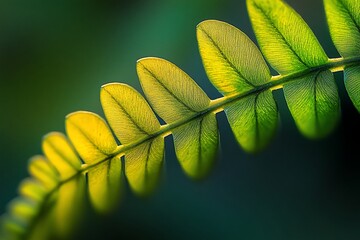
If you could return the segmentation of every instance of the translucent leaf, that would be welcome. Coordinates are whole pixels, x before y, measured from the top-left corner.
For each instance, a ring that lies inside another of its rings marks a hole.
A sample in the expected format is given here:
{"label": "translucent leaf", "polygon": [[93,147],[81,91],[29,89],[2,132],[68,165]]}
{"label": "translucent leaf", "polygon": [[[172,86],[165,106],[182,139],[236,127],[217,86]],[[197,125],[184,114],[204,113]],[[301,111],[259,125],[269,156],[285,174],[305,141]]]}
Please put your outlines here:
{"label": "translucent leaf", "polygon": [[119,158],[115,158],[104,162],[89,170],[88,175],[88,181],[89,193],[91,201],[96,210],[102,213],[107,213],[114,209],[119,203],[122,182],[121,173],[121,162]]}
{"label": "translucent leaf", "polygon": [[164,137],[158,137],[129,150],[125,156],[125,173],[131,188],[134,192],[138,195],[144,196],[152,193],[157,184],[159,179],[164,157]]}
{"label": "translucent leaf", "polygon": [[334,43],[341,56],[345,57],[358,56],[360,53],[360,1],[354,0],[324,0],[326,15],[330,31],[331,36]]}
{"label": "translucent leaf", "polygon": [[53,219],[55,222],[54,229],[56,232],[56,236],[60,236],[61,239],[65,239],[69,237],[69,236],[78,225],[83,213],[83,208],[85,200],[85,179],[84,175],[80,174],[73,178],[62,185],[55,194],[56,194],[56,200],[55,204],[52,209],[54,215],[52,215]]}
{"label": "translucent leaf", "polygon": [[[324,2],[328,24],[329,26],[331,36],[334,43],[341,56],[346,57],[354,57],[360,55],[360,1],[348,0],[325,0]],[[352,66],[344,69],[344,78],[345,86],[350,98],[357,109],[360,113],[360,68],[357,66]]]}
{"label": "translucent leaf", "polygon": [[173,130],[173,134],[176,153],[182,168],[188,176],[197,179],[201,178],[207,175],[213,165],[217,151],[219,142],[219,138],[217,122],[215,117],[215,113],[211,113],[200,119],[195,119],[188,123]]}
{"label": "translucent leaf", "polygon": [[42,145],[43,151],[46,157],[58,171],[61,177],[61,179],[65,179],[73,175],[78,172],[81,167],[81,162],[74,150],[67,139],[62,133],[53,132],[44,136]]}
{"label": "translucent leaf", "polygon": [[18,197],[10,202],[8,206],[8,211],[10,215],[11,215],[25,225],[28,225],[29,221],[35,216],[38,210],[38,204],[35,202],[28,199],[22,197]]}
{"label": "translucent leaf", "polygon": [[224,22],[213,20],[209,20],[201,23],[197,26],[197,36],[200,52],[207,75],[211,81],[223,95],[232,94],[238,94],[254,88],[255,86],[263,84],[270,80],[271,76],[268,68],[262,55],[256,46],[245,34],[235,27]]}
{"label": "translucent leaf", "polygon": [[263,149],[270,141],[276,131],[278,120],[278,112],[276,103],[270,90],[268,90],[258,94],[249,96],[230,105],[224,109],[228,119],[231,128],[234,133],[237,140],[244,150],[248,152],[257,152]]}
{"label": "translucent leaf", "polygon": [[138,75],[143,89],[152,106],[162,119],[163,118],[167,123],[170,123],[180,119],[194,115],[194,114],[203,110],[208,107],[210,100],[204,92],[188,75],[175,65],[165,60],[157,58],[145,58],[138,61],[137,66]]}
{"label": "translucent leaf", "polygon": [[31,178],[27,178],[22,181],[19,186],[19,194],[24,197],[28,198],[36,202],[41,202],[44,200],[44,196],[45,196],[48,190],[44,187],[45,186],[38,181]]}
{"label": "translucent leaf", "polygon": [[116,83],[108,84],[102,87],[101,92],[101,101],[103,109],[110,126],[113,130],[115,134],[122,144],[127,144],[133,142],[150,135],[160,129],[160,124],[155,115],[146,101],[138,92],[128,85]]}
{"label": "translucent leaf", "polygon": [[326,63],[328,59],[324,51],[313,33],[304,20],[289,6],[281,0],[247,0],[248,11],[259,44],[263,53],[273,68],[281,74],[287,74],[318,66]]}
{"label": "translucent leaf", "polygon": [[101,161],[106,159],[116,150],[117,146],[116,142],[108,126],[104,120],[96,114],[89,112],[84,112],[80,111],[71,114],[66,117],[66,128],[67,134],[76,149],[86,164],[94,164]]}
{"label": "translucent leaf", "polygon": [[13,216],[5,215],[6,216],[2,216],[2,218],[0,222],[1,226],[0,239],[4,239],[19,240],[23,238],[22,235],[26,230],[26,226],[23,225],[20,221],[16,219],[15,220]]}
{"label": "translucent leaf", "polygon": [[[32,176],[43,184],[46,188],[50,190],[54,188],[58,183],[60,181],[59,176],[59,174],[54,167],[45,157],[41,156],[34,156],[29,160],[28,169],[29,172],[31,176]],[[58,162],[57,165],[59,166]],[[70,169],[73,170],[73,168]]]}
{"label": "translucent leaf", "polygon": [[353,67],[348,67],[344,69],[344,76],[345,86],[350,98],[357,109],[360,113],[360,67],[358,66],[351,66]]}
{"label": "translucent leaf", "polygon": [[306,136],[312,138],[317,138],[325,136],[333,130],[339,120],[340,112],[340,106],[338,93],[333,75],[329,70],[316,73],[302,79],[285,84],[283,89],[288,106],[298,128]]}

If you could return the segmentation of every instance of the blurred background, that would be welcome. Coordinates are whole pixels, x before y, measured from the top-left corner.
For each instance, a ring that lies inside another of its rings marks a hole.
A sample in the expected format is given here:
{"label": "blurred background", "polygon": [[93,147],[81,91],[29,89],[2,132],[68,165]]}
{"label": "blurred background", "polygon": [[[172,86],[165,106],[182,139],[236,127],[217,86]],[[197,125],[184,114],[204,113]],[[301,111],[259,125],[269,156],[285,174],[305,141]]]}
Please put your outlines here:
{"label": "blurred background", "polygon": [[[213,98],[221,96],[207,80],[197,48],[195,26],[204,19],[216,19],[228,22],[242,30],[254,40],[244,0],[195,0],[191,1],[159,0],[150,1],[140,0],[125,1],[107,0],[51,0],[0,0],[0,215],[6,210],[6,204],[17,195],[18,183],[27,176],[27,162],[30,157],[41,152],[41,137],[51,131],[64,131],[64,117],[69,113],[79,110],[88,110],[103,115],[99,99],[100,85],[111,82],[125,82],[141,91],[136,74],[135,65],[137,59],[148,56],[162,57],[175,63],[189,74]],[[327,138],[316,141],[306,139],[297,130],[288,110],[281,91],[275,92],[281,119],[276,137],[265,151],[256,155],[245,154],[237,144],[222,112],[218,117],[221,140],[221,146],[217,162],[210,176],[203,181],[193,182],[183,174],[175,157],[171,138],[167,139],[166,162],[161,184],[153,196],[145,200],[136,198],[128,191],[118,208],[109,216],[98,216],[89,208],[78,231],[74,232],[74,239],[120,239],[263,239],[357,239],[360,234],[360,174],[359,151],[360,118],[344,90],[342,73],[336,73],[342,107],[342,118],[337,129]],[[286,1],[299,12],[314,31],[329,57],[339,57],[329,35],[321,0]]]}

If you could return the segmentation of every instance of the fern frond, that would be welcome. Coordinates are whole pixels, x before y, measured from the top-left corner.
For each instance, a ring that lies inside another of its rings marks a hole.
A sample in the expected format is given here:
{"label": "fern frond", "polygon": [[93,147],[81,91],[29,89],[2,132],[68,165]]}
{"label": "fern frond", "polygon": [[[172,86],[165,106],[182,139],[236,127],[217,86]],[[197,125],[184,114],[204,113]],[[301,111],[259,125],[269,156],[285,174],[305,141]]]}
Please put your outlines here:
{"label": "fern frond", "polygon": [[[272,92],[283,88],[288,106],[300,131],[306,136],[312,138],[324,137],[334,129],[340,116],[339,97],[332,72],[344,71],[349,94],[359,111],[359,78],[360,54],[344,43],[344,33],[333,30],[339,27],[332,19],[340,11],[351,8],[347,13],[340,16],[344,22],[348,18],[355,19],[354,26],[358,26],[359,18],[352,9],[360,9],[360,2],[325,0],[329,23],[333,38],[343,57],[336,59],[329,59],[310,29],[298,14],[282,1],[268,0],[247,0],[249,13],[262,52],[270,64],[280,75],[272,76],[263,56],[254,43],[240,30],[224,22],[210,20],[200,23],[197,28],[198,43],[205,70],[210,80],[224,96],[212,101],[192,78],[174,64],[159,58],[142,58],[137,63],[137,71],[146,99],[138,92],[126,84],[112,83],[102,86],[100,96],[106,120],[94,113],[81,111],[70,114],[66,117],[66,136],[60,133],[50,133],[44,137],[42,144],[44,156],[34,156],[29,163],[30,178],[23,181],[19,188],[19,197],[9,204],[9,209],[3,220],[6,238],[26,238],[36,227],[36,222],[45,211],[53,209],[52,217],[58,232],[66,234],[75,223],[63,221],[80,206],[86,185],[94,209],[102,213],[110,212],[121,199],[123,172],[134,194],[145,196],[153,192],[158,182],[163,164],[165,147],[164,140],[166,136],[173,135],[176,155],[184,172],[193,179],[203,178],[209,173],[214,162],[219,143],[219,134],[216,117],[217,112],[224,111],[234,134],[241,147],[248,152],[258,152],[268,145],[275,133],[278,122],[278,110]],[[352,27],[344,31],[348,34],[359,35],[359,28]],[[166,123],[162,126],[155,113]],[[124,170],[121,160],[124,159]]]}

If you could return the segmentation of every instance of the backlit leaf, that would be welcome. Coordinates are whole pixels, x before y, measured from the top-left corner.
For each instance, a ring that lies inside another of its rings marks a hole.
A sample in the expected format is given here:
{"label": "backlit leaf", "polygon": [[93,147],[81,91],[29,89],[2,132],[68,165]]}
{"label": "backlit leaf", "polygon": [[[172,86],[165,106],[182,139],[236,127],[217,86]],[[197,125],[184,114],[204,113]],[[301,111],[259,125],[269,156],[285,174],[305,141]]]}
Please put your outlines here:
{"label": "backlit leaf", "polygon": [[60,175],[62,180],[77,173],[81,167],[81,162],[74,150],[67,139],[62,133],[53,132],[44,136],[42,145],[43,151],[46,157],[52,165],[56,168]]}
{"label": "backlit leaf", "polygon": [[131,188],[137,195],[143,196],[152,193],[158,182],[160,174],[161,169],[163,164],[164,152],[164,138],[160,136],[150,141],[145,142],[138,146],[137,146],[126,152],[125,159],[125,173]]}
{"label": "backlit leaf", "polygon": [[[59,176],[59,174],[54,167],[45,157],[41,156],[35,156],[30,159],[28,166],[28,170],[30,174],[31,175],[36,179],[42,183],[47,189],[51,189],[55,187],[58,182],[60,181]],[[73,170],[73,168],[70,169]]]}
{"label": "backlit leaf", "polygon": [[137,66],[137,70],[140,81],[145,94],[153,107],[160,117],[164,119],[167,123],[171,123],[177,120],[191,116],[198,112],[202,111],[208,107],[210,100],[204,92],[188,75],[175,65],[165,60],[158,58],[145,58],[138,61]]}
{"label": "backlit leaf", "polygon": [[248,152],[257,152],[263,149],[269,142],[273,136],[277,126],[278,118],[277,106],[270,90],[269,90],[249,96],[234,103],[224,109],[229,121],[231,128],[234,133],[237,140],[244,150]]}
{"label": "backlit leaf", "polygon": [[207,175],[213,165],[217,151],[219,142],[219,138],[217,122],[215,117],[215,113],[211,113],[200,119],[196,119],[184,125],[173,130],[174,143],[177,157],[179,160],[181,166],[185,173],[192,178],[198,179]]}
{"label": "backlit leaf", "polygon": [[328,58],[315,36],[304,20],[289,6],[281,0],[247,0],[248,11],[259,44],[263,54],[275,70],[282,74],[287,74],[300,71],[327,63]]}
{"label": "backlit leaf", "polygon": [[360,67],[358,66],[353,66],[349,67],[344,68],[344,76],[345,86],[350,98],[357,109],[360,113]]}
{"label": "backlit leaf", "polygon": [[[360,52],[360,1],[348,0],[325,0],[324,2],[328,24],[329,26],[331,36],[334,43],[341,56],[346,57],[350,57],[359,56]],[[353,66],[344,68],[344,78],[345,86],[350,98],[357,109],[360,113],[360,68],[357,66]]]}
{"label": "backlit leaf", "polygon": [[207,75],[216,88],[224,95],[233,94],[238,94],[252,89],[256,86],[263,84],[270,80],[271,76],[268,68],[262,55],[256,46],[243,32],[229,24],[220,21],[212,20],[201,22],[197,27],[197,36],[200,52]]}
{"label": "backlit leaf", "polygon": [[43,199],[48,190],[45,188],[43,184],[36,180],[31,178],[26,178],[20,183],[18,191],[21,196],[31,199],[34,201],[39,202],[43,201]]}
{"label": "backlit leaf", "polygon": [[8,211],[11,215],[22,223],[22,224],[27,225],[30,219],[35,216],[36,212],[37,214],[38,203],[22,197],[18,197],[10,202],[8,206],[9,210]]}
{"label": "backlit leaf", "polygon": [[88,164],[94,164],[101,161],[106,159],[116,150],[117,146],[116,142],[108,126],[104,120],[96,114],[89,112],[85,112],[81,111],[70,114],[66,118],[66,128],[67,134],[76,149],[83,160]]}
{"label": "backlit leaf", "polygon": [[340,114],[340,106],[337,88],[333,75],[330,71],[324,71],[316,73],[297,81],[290,82],[284,85],[284,92],[287,104],[294,119],[296,124],[301,132],[308,137],[313,138],[323,137],[332,131],[338,122]]}
{"label": "backlit leaf", "polygon": [[341,56],[345,57],[358,56],[360,53],[360,1],[356,0],[324,0],[325,10],[330,32],[333,41],[335,45]]}
{"label": "backlit leaf", "polygon": [[104,112],[110,126],[119,140],[120,140],[122,144],[127,144],[148,136],[160,129],[160,124],[150,107],[143,97],[134,89],[128,85],[116,83],[111,83],[102,87],[101,92],[101,101]]}
{"label": "backlit leaf", "polygon": [[114,209],[119,203],[122,185],[121,170],[121,160],[117,157],[105,162],[101,163],[95,168],[90,169],[88,173],[88,181],[89,193],[91,201],[96,210],[102,213],[107,213]]}
{"label": "backlit leaf", "polygon": [[56,195],[56,200],[52,209],[54,215],[51,216],[54,218],[55,223],[53,227],[56,233],[55,235],[61,237],[61,239],[67,239],[72,232],[78,225],[80,220],[83,213],[83,209],[85,198],[85,178],[83,174],[80,174],[65,183],[57,190]]}

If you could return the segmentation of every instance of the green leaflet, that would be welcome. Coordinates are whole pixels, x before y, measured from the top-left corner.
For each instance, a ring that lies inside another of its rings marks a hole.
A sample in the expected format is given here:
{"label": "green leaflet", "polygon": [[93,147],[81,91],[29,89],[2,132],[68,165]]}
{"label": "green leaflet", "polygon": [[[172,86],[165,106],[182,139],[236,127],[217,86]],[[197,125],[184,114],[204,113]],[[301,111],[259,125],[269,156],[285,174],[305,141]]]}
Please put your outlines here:
{"label": "green leaflet", "polygon": [[214,163],[215,158],[219,143],[218,128],[215,113],[210,113],[202,118],[194,120],[184,125],[173,130],[173,134],[176,154],[182,168],[186,174],[192,178],[197,179],[205,177],[209,172]]}
{"label": "green leaflet", "polygon": [[263,84],[270,80],[271,76],[268,68],[262,55],[254,43],[242,32],[229,24],[220,21],[212,20],[201,22],[197,27],[197,36],[200,52],[206,72],[213,85],[224,95],[239,94],[252,89],[256,86]]}
{"label": "green leaflet", "polygon": [[[360,1],[348,0],[325,0],[324,2],[327,19],[332,39],[337,49],[342,57],[350,57],[359,56],[360,52]],[[360,70],[359,66],[353,66],[344,68],[344,78],[345,86],[350,98],[357,109],[360,113]]]}
{"label": "green leaflet", "polygon": [[[190,118],[195,116],[208,107],[210,103],[210,100],[200,87],[185,73],[174,65],[166,60],[155,58],[146,58],[138,61],[137,68],[141,84],[144,91],[151,104],[158,114],[168,123],[173,123],[186,117]],[[214,115],[210,114],[209,116],[199,120],[190,121],[177,129],[173,130],[176,154],[184,171],[190,176],[194,178],[199,178],[205,175],[212,164],[217,147],[218,137],[216,120]],[[190,149],[195,150],[190,154]],[[215,149],[208,149],[211,147],[215,147]],[[209,127],[205,130],[204,126]]]}
{"label": "green leaflet", "polygon": [[37,211],[39,206],[37,203],[30,200],[22,197],[19,197],[11,201],[8,207],[9,209],[8,211],[19,224],[25,226],[28,224],[30,219],[34,217]]}
{"label": "green leaflet", "polygon": [[252,95],[240,100],[224,109],[231,127],[237,140],[244,150],[248,152],[257,152],[263,149],[269,142],[273,136],[277,127],[278,117],[277,106],[273,98],[271,91],[268,90],[255,95]]}
{"label": "green leaflet", "polygon": [[8,205],[7,210],[7,215],[3,216],[0,222],[3,229],[0,229],[0,239],[18,239],[26,233],[26,228],[30,227],[31,221],[38,213],[40,207],[39,203],[23,197],[17,197],[11,201]]}
{"label": "green leaflet", "polygon": [[[101,97],[101,101],[103,109],[111,127],[122,144],[130,144],[138,140],[151,136],[155,132],[160,130],[160,124],[155,115],[146,101],[136,90],[129,86],[124,84],[113,83],[102,86]],[[125,153],[125,172],[130,185],[133,191],[139,195],[146,195],[152,192],[158,180],[164,156],[164,140],[162,136],[155,139],[151,139],[140,145],[133,148]]]}
{"label": "green leaflet", "polygon": [[360,113],[360,67],[358,66],[353,66],[349,67],[344,68],[344,76],[345,86],[350,98],[357,109]]}
{"label": "green leaflet", "polygon": [[183,71],[173,64],[163,59],[157,58],[145,58],[138,61],[137,66],[137,70],[141,85],[147,98],[152,106],[162,119],[164,119],[168,124],[192,115],[205,109],[209,106],[210,100],[201,88]]}
{"label": "green leaflet", "polygon": [[329,60],[315,36],[303,19],[289,6],[281,0],[247,0],[248,11],[258,42],[263,53],[273,68],[281,74],[287,74],[296,72],[324,64]]}
{"label": "green leaflet", "polygon": [[95,168],[90,169],[88,173],[88,185],[90,198],[93,205],[96,210],[101,213],[108,213],[115,208],[119,204],[119,200],[121,196],[122,184],[122,178],[121,163],[120,159],[115,157],[108,161],[101,163]]}
{"label": "green leaflet", "polygon": [[132,189],[137,195],[144,196],[148,195],[153,192],[158,182],[160,176],[160,172],[163,165],[164,153],[164,137],[158,137],[152,140],[135,147],[127,152],[125,156],[125,172],[130,185]]}
{"label": "green leaflet", "polygon": [[297,126],[304,135],[311,138],[315,138],[322,137],[330,133],[334,128],[339,120],[340,112],[340,105],[337,91],[337,87],[334,80],[333,74],[329,70],[321,72],[315,73],[301,80],[290,82],[284,85],[284,92],[287,103]]}
{"label": "green leaflet", "polygon": [[346,57],[358,56],[360,53],[360,2],[356,0],[324,0],[325,10],[330,32],[333,41],[335,45],[341,56]]}
{"label": "green leaflet", "polygon": [[128,144],[152,134],[160,129],[160,124],[155,115],[146,101],[135,89],[125,84],[112,83],[102,86],[100,95],[101,97],[101,103],[106,117],[110,126],[119,140],[120,140],[122,144]]}

